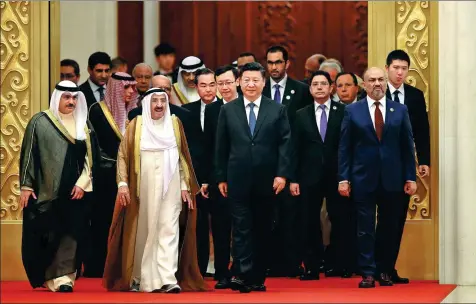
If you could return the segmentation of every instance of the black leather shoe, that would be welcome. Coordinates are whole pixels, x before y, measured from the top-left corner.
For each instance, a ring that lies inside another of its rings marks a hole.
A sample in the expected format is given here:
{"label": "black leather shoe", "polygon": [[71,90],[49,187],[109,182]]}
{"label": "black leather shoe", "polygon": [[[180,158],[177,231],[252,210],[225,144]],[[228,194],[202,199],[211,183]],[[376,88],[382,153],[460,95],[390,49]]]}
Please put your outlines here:
{"label": "black leather shoe", "polygon": [[387,273],[381,273],[378,279],[380,286],[393,286],[393,283],[390,277]]}
{"label": "black leather shoe", "polygon": [[367,276],[366,278],[365,276],[359,284],[358,287],[361,288],[375,288],[375,281],[373,277],[371,276]]}
{"label": "black leather shoe", "polygon": [[73,287],[69,285],[65,284],[64,285],[60,285],[58,291],[58,292],[62,292],[66,293],[67,292],[73,292]]}
{"label": "black leather shoe", "polygon": [[230,279],[230,288],[235,291],[239,291],[241,293],[248,293],[252,291],[251,285],[247,284],[244,280],[238,277],[237,277]]}
{"label": "black leather shoe", "polygon": [[251,287],[252,291],[263,292],[267,291],[266,290],[266,286],[263,284],[255,284],[251,285]]}
{"label": "black leather shoe", "polygon": [[319,273],[317,273],[310,271],[308,271],[306,272],[300,276],[300,280],[303,281],[315,280],[319,280]]}
{"label": "black leather shoe", "polygon": [[219,279],[215,286],[215,289],[226,289],[230,288],[230,279],[226,278],[221,278],[223,279]]}
{"label": "black leather shoe", "polygon": [[409,280],[408,278],[404,278],[400,277],[397,273],[392,276],[391,277],[391,281],[395,284],[409,284]]}

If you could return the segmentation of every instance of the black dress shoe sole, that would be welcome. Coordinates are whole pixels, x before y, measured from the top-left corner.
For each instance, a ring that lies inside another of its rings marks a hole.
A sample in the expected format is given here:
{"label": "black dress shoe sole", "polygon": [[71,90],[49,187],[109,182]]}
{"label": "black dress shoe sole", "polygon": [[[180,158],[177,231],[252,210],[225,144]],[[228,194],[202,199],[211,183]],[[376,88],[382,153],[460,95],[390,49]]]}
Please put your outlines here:
{"label": "black dress shoe sole", "polygon": [[239,291],[241,293],[248,293],[252,291],[252,288],[249,286],[244,285],[236,282],[231,281],[230,284],[230,288],[234,291]]}
{"label": "black dress shoe sole", "polygon": [[393,284],[409,284],[409,280],[408,279],[406,280],[392,280]]}
{"label": "black dress shoe sole", "polygon": [[67,285],[61,285],[59,288],[58,292],[67,293],[73,292],[73,288],[71,286]]}
{"label": "black dress shoe sole", "polygon": [[230,283],[226,284],[219,284],[217,283],[214,288],[217,289],[229,289],[231,288],[231,284]]}
{"label": "black dress shoe sole", "polygon": [[386,287],[387,286],[393,286],[393,282],[389,281],[391,282],[386,281],[388,282],[384,281],[378,281],[380,286]]}
{"label": "black dress shoe sole", "polygon": [[364,289],[369,288],[375,288],[375,284],[372,285],[368,284],[364,284],[366,285],[359,284],[359,286],[357,287],[362,288],[366,288]]}
{"label": "black dress shoe sole", "polygon": [[251,287],[252,291],[259,292],[266,292],[267,289],[266,286],[262,285],[258,286],[253,286]]}

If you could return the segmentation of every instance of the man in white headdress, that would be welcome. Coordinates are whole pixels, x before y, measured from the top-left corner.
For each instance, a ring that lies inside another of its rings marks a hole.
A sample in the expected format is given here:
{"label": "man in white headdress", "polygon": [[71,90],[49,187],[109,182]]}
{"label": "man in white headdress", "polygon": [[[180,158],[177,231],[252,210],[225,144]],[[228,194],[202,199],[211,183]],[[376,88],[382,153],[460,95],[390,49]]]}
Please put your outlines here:
{"label": "man in white headdress", "polygon": [[20,206],[23,211],[22,260],[32,288],[46,287],[52,291],[72,292],[77,271],[80,267],[85,234],[87,230],[87,205],[88,195],[93,189],[92,180],[98,165],[99,150],[93,129],[87,120],[87,107],[86,98],[77,85],[70,81],[61,81],[54,90],[50,102],[50,109],[34,115],[27,126],[21,147],[20,164]]}
{"label": "man in white headdress", "polygon": [[176,83],[174,83],[172,93],[171,103],[178,105],[186,104],[201,99],[197,92],[195,83],[194,82],[195,77],[195,73],[198,69],[205,68],[205,66],[200,58],[193,56],[189,56],[182,60],[179,66],[178,78]]}
{"label": "man in white headdress", "polygon": [[[164,90],[154,88],[147,91],[142,103],[143,113],[132,120],[129,125],[119,148],[117,170],[118,190],[114,215],[109,235],[108,253],[104,273],[103,286],[109,290],[127,290],[149,292],[177,293],[183,290],[194,291],[205,290],[205,284],[198,268],[195,233],[196,219],[195,196],[199,191],[181,121],[170,114],[167,95]],[[185,220],[182,246],[179,244],[180,232],[179,218]],[[183,208],[183,201],[188,204]]]}

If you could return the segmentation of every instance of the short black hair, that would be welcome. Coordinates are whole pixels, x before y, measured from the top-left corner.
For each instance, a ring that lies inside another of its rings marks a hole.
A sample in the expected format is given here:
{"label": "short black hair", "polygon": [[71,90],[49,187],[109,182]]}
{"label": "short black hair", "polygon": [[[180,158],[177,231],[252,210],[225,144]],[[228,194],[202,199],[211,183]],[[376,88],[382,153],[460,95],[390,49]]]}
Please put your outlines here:
{"label": "short black hair", "polygon": [[120,67],[118,66],[123,65],[127,64],[127,60],[122,57],[119,56],[111,60],[111,63],[112,67]]}
{"label": "short black hair", "polygon": [[111,58],[110,57],[107,53],[103,52],[95,52],[89,57],[88,62],[88,66],[90,69],[94,69],[94,67],[98,64],[102,64],[112,66]]}
{"label": "short black hair", "polygon": [[176,50],[173,46],[168,43],[161,43],[155,47],[154,52],[156,57],[160,56],[161,55],[176,54]]}
{"label": "short black hair", "polygon": [[239,73],[237,69],[231,65],[226,65],[224,66],[218,67],[215,71],[215,76],[217,77],[229,71],[233,71],[232,72],[236,80],[239,76]]}
{"label": "short black hair", "polygon": [[337,83],[337,81],[340,76],[349,75],[352,77],[354,85],[358,86],[358,82],[357,78],[355,74],[350,72],[342,72],[338,74],[337,75],[335,81],[336,85]]}
{"label": "short black hair", "polygon": [[60,61],[60,66],[69,66],[73,67],[74,71],[74,72],[78,77],[80,74],[80,69],[79,65],[75,60],[69,59],[64,59]]}
{"label": "short black hair", "polygon": [[197,84],[198,86],[198,80],[199,76],[213,74],[211,75],[215,75],[214,71],[208,68],[202,68],[200,69],[199,69],[194,72],[195,74],[194,82],[196,86]]}
{"label": "short black hair", "polygon": [[310,78],[309,79],[309,84],[310,86],[312,82],[314,77],[319,76],[325,76],[328,81],[330,86],[333,82],[332,81],[329,73],[325,71],[319,70],[314,72],[313,72]]}
{"label": "short black hair", "polygon": [[238,57],[238,58],[245,57],[251,57],[249,56],[253,57],[253,58],[256,63],[257,59],[256,61],[256,57],[253,53],[249,52],[245,52],[241,53]]}
{"label": "short black hair", "polygon": [[239,74],[239,76],[242,77],[243,73],[247,71],[257,71],[261,72],[262,77],[265,78],[265,69],[260,63],[256,62],[249,62],[251,63],[247,63],[240,69]]}
{"label": "short black hair", "polygon": [[405,51],[397,49],[398,50],[394,50],[389,53],[386,60],[386,65],[389,66],[391,65],[394,60],[400,60],[405,61],[408,63],[408,67],[410,67],[410,58],[408,54]]}
{"label": "short black hair", "polygon": [[282,46],[277,45],[269,47],[266,53],[266,57],[269,53],[273,53],[280,52],[284,55],[283,56],[284,61],[288,61],[288,51]]}

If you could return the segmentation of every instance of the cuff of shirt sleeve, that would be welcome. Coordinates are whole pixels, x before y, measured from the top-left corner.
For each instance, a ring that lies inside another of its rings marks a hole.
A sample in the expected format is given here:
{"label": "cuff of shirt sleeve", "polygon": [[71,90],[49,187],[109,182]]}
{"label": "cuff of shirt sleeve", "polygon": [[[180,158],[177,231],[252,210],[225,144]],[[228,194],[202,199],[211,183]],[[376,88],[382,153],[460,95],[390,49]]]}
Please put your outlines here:
{"label": "cuff of shirt sleeve", "polygon": [[340,181],[339,184],[348,183],[350,184],[351,183],[347,180],[342,180],[344,181]]}
{"label": "cuff of shirt sleeve", "polygon": [[78,179],[75,185],[82,189],[83,191],[87,192],[91,192],[92,189],[90,189],[91,184],[91,180],[90,180],[89,176],[85,175],[81,175]]}
{"label": "cuff of shirt sleeve", "polygon": [[22,190],[34,191],[34,189],[30,187],[26,186],[22,186],[21,189]]}
{"label": "cuff of shirt sleeve", "polygon": [[405,182],[409,183],[407,182],[416,183],[416,181],[408,180]]}
{"label": "cuff of shirt sleeve", "polygon": [[129,187],[127,186],[129,185],[125,182],[122,181],[118,183],[118,188],[122,187],[123,186]]}
{"label": "cuff of shirt sleeve", "polygon": [[186,182],[184,182],[186,181],[182,179],[181,182],[181,190],[187,190],[187,191],[189,190]]}

